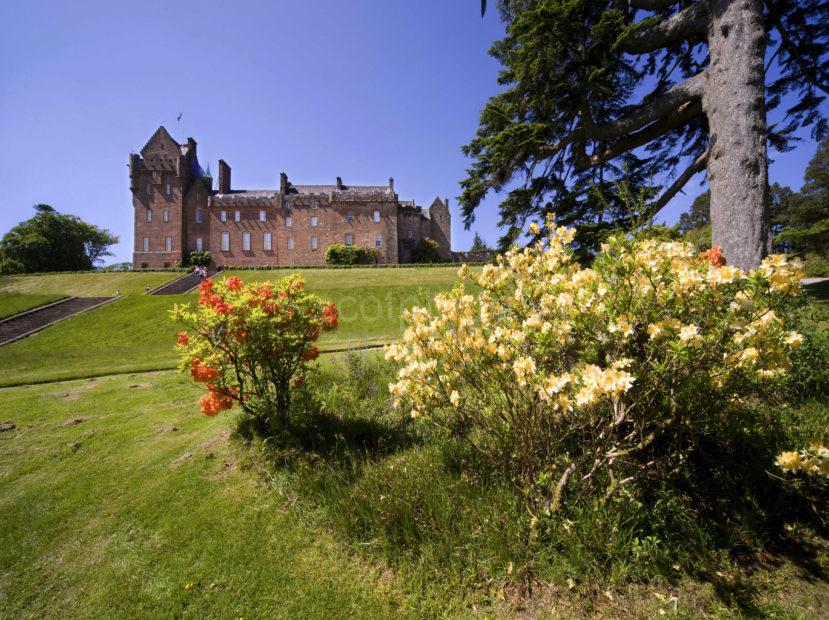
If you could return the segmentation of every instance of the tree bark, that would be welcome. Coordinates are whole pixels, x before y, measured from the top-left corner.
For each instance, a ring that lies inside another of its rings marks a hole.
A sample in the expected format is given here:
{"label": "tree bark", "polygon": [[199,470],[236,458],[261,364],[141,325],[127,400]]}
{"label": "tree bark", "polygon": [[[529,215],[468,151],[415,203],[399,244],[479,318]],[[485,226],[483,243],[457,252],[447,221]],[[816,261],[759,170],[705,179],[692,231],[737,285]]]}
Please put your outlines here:
{"label": "tree bark", "polygon": [[764,58],[766,42],[764,29],[762,0],[711,0],[708,33],[709,64],[702,99],[710,130],[710,151],[707,167],[708,179],[711,195],[712,244],[721,247],[729,264],[744,269],[756,268],[768,252],[769,232],[769,212],[766,109],[764,86]]}

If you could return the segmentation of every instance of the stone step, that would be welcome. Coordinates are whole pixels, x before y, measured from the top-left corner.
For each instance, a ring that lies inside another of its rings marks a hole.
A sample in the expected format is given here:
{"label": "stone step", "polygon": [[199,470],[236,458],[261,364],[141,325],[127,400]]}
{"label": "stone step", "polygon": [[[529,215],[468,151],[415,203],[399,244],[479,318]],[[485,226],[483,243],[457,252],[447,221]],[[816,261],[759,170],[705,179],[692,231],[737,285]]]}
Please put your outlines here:
{"label": "stone step", "polygon": [[27,311],[0,321],[0,345],[8,344],[42,329],[57,321],[64,319],[89,309],[115,299],[114,297],[71,297],[60,301]]}
{"label": "stone step", "polygon": [[[170,295],[187,293],[197,287],[203,279],[196,272],[192,272],[184,276],[162,286],[150,293],[152,295]],[[207,277],[214,277],[218,272],[212,269],[208,271]]]}

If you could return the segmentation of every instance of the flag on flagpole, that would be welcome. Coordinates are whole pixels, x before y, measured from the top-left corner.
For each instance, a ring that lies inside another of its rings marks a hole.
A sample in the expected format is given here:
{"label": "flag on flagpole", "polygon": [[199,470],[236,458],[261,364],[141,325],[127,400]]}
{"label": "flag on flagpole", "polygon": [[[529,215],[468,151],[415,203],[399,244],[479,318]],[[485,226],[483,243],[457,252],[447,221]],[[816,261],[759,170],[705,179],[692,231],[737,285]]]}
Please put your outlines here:
{"label": "flag on flagpole", "polygon": [[180,122],[182,117],[183,113],[179,113],[179,114],[177,118],[177,122]]}

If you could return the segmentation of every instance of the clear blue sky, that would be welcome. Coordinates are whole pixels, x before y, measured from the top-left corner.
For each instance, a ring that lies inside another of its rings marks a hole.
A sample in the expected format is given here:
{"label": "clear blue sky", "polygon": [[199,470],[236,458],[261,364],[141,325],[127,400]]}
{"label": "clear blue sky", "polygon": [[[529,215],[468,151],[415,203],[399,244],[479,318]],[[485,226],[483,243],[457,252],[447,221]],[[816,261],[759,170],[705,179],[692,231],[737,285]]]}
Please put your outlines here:
{"label": "clear blue sky", "polygon": [[[494,9],[482,21],[477,0],[354,0],[195,2],[3,2],[0,11],[4,34],[0,43],[0,183],[4,189],[0,233],[32,215],[32,204],[43,202],[113,231],[122,238],[113,260],[132,260],[132,211],[126,164],[130,151],[138,151],[161,123],[178,139],[196,138],[202,165],[224,158],[232,167],[234,187],[275,188],[282,169],[297,183],[332,183],[337,175],[347,183],[385,184],[392,175],[399,195],[427,206],[435,196],[449,197],[453,217],[453,248],[468,249],[475,229],[490,243],[497,241],[497,197],[490,198],[481,209],[472,231],[462,230],[455,199],[468,162],[459,150],[475,133],[479,111],[496,89],[497,64],[486,52],[504,30]],[[808,139],[794,152],[774,155],[771,179],[799,188],[803,169],[817,146]],[[696,182],[659,217],[672,223],[700,189]],[[179,111],[184,113],[184,127],[175,121]]]}

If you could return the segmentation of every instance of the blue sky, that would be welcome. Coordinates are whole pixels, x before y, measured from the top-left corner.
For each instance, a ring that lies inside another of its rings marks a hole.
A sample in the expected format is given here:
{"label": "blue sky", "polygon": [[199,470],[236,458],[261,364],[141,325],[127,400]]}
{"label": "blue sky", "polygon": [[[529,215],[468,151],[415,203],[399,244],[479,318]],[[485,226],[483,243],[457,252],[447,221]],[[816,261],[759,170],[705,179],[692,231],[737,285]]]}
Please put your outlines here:
{"label": "blue sky", "polygon": [[[241,188],[277,188],[280,170],[297,183],[333,183],[337,175],[347,183],[385,184],[392,175],[399,195],[427,206],[435,196],[448,197],[454,217],[453,248],[468,249],[475,229],[490,243],[497,241],[497,196],[486,200],[471,231],[462,230],[455,199],[468,162],[459,150],[474,134],[480,109],[496,89],[497,64],[486,52],[504,30],[494,9],[481,20],[478,0],[387,0],[288,2],[109,2],[5,2],[0,7],[4,33],[0,46],[0,180],[4,195],[0,234],[32,215],[32,204],[43,202],[113,231],[121,237],[112,260],[132,260],[132,211],[126,166],[129,152],[139,150],[161,123],[181,142],[187,134],[197,139],[202,166],[223,158],[232,166],[234,186]],[[774,155],[770,178],[798,189],[803,169],[817,146],[808,138],[793,152]],[[659,217],[672,223],[700,190],[696,180]],[[175,120],[183,112],[183,127]]]}

